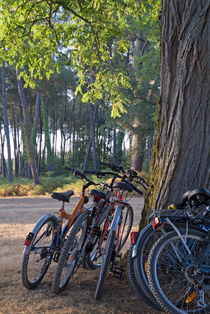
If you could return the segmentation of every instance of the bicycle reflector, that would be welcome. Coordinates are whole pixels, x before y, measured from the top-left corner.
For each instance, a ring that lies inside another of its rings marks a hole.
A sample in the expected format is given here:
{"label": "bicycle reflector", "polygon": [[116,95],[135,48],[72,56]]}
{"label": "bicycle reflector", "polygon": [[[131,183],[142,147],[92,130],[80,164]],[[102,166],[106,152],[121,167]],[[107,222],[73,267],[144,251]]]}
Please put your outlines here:
{"label": "bicycle reflector", "polygon": [[185,300],[185,303],[189,303],[193,301],[194,299],[198,297],[198,296],[197,292],[193,291]]}
{"label": "bicycle reflector", "polygon": [[27,236],[25,240],[24,245],[28,247],[29,245],[30,247],[30,244],[33,238],[34,235],[31,231]]}
{"label": "bicycle reflector", "polygon": [[156,218],[152,221],[151,225],[152,223],[152,228],[155,230],[159,228],[161,226],[161,222],[159,217],[154,217]]}
{"label": "bicycle reflector", "polygon": [[130,237],[131,241],[131,245],[135,245],[138,237],[138,232],[131,232]]}

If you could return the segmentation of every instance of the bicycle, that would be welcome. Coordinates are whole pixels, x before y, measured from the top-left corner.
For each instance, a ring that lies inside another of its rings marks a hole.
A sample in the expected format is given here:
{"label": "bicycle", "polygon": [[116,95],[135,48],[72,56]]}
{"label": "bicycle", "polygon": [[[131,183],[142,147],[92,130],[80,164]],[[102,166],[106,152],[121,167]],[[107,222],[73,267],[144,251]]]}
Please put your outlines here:
{"label": "bicycle", "polygon": [[91,185],[96,184],[90,180],[82,173],[76,170],[66,167],[66,170],[70,170],[75,176],[86,179],[87,183],[83,185],[80,197],[71,214],[68,214],[65,209],[65,203],[69,203],[70,199],[75,193],[71,190],[59,193],[53,193],[51,197],[62,202],[61,209],[55,214],[47,214],[43,216],[38,220],[33,229],[26,237],[24,244],[22,268],[22,281],[24,286],[29,289],[34,289],[43,279],[52,261],[58,262],[60,255],[61,249],[63,246],[70,230],[72,226],[81,214],[85,211],[84,206],[90,199],[85,194],[85,190]]}
{"label": "bicycle", "polygon": [[136,172],[130,169],[128,170],[126,176],[128,180],[125,180],[124,176],[124,182],[115,183],[114,187],[118,188],[117,197],[112,200],[114,208],[111,221],[105,233],[107,237],[107,241],[104,249],[102,253],[102,258],[100,271],[98,280],[95,292],[95,298],[100,299],[108,270],[113,274],[117,273],[119,276],[120,270],[115,266],[118,264],[120,256],[119,254],[130,232],[132,226],[132,222],[127,229],[127,232],[122,246],[121,244],[122,242],[120,238],[121,219],[122,219],[125,208],[133,213],[133,210],[130,204],[123,199],[123,192],[127,191],[130,193],[134,190],[140,194],[143,193],[131,182],[135,179],[144,186],[144,181],[141,177],[137,176]]}
{"label": "bicycle", "polygon": [[[119,174],[112,172],[96,172],[91,171],[90,173],[99,176],[103,176],[108,174],[113,176],[112,180],[110,185],[106,184],[102,185],[104,191],[91,190],[90,193],[93,197],[94,205],[92,206],[90,211],[86,211],[77,221],[75,225],[74,225],[62,251],[61,256],[54,274],[52,290],[57,294],[63,291],[70,280],[76,272],[80,265],[88,264],[91,268],[95,268],[95,260],[101,258],[103,251],[103,246],[107,239],[107,231],[112,219],[114,210],[114,204],[112,200],[110,200],[113,184],[117,178],[123,178]],[[119,234],[120,240],[119,247],[123,246],[129,234],[133,219],[133,211],[129,206],[126,219],[121,221],[124,226]],[[119,181],[118,185],[123,184],[128,186],[128,184]],[[128,231],[124,228],[128,222]],[[130,185],[128,189],[132,189]],[[96,252],[98,253],[96,257]]]}
{"label": "bicycle", "polygon": [[[193,209],[198,207],[198,204],[195,205],[191,194],[197,195],[198,189],[197,192],[195,190],[191,191],[188,191],[182,195],[181,203],[173,204],[172,208],[178,210],[164,210],[154,211],[153,215],[150,217],[151,223],[146,226],[138,233],[131,233],[131,246],[129,252],[127,263],[128,275],[129,280],[133,289],[140,299],[152,307],[157,310],[162,310],[159,304],[154,297],[151,291],[148,280],[147,276],[148,264],[148,258],[150,251],[153,246],[162,235],[174,229],[170,224],[162,223],[161,228],[158,228],[158,220],[165,221],[169,217],[178,228],[185,227],[187,222],[186,218],[189,218],[189,213],[193,214],[194,210],[196,215],[197,211]],[[203,200],[199,202],[202,203],[206,201]],[[183,216],[185,212],[186,216]]]}
{"label": "bicycle", "polygon": [[[110,205],[109,201],[111,194],[113,184],[117,177],[121,177],[117,173],[103,172],[91,172],[91,174],[95,174],[98,176],[103,176],[109,174],[113,176],[112,180],[111,185],[98,183],[95,185],[99,185],[108,192],[105,193],[97,190],[91,190],[90,193],[93,197],[93,205],[90,210],[86,210],[78,219],[72,229],[61,253],[61,255],[53,277],[52,291],[57,294],[63,291],[70,280],[76,272],[78,268],[82,265],[86,264],[86,256],[90,253],[100,237],[101,232],[100,227],[103,222],[105,227],[108,223],[108,217],[110,210]],[[103,237],[103,242],[105,239]]]}
{"label": "bicycle", "polygon": [[[150,252],[148,260],[148,278],[151,290],[158,303],[168,312],[173,313],[207,313],[210,309],[210,220],[210,209],[209,207],[210,193],[207,189],[197,189],[190,193],[189,198],[195,202],[196,206],[200,205],[194,215],[183,216],[183,219],[188,220],[188,226],[179,230],[171,224],[173,230],[159,239]],[[160,226],[163,222],[159,221],[158,223]],[[165,219],[170,223],[170,219]]]}

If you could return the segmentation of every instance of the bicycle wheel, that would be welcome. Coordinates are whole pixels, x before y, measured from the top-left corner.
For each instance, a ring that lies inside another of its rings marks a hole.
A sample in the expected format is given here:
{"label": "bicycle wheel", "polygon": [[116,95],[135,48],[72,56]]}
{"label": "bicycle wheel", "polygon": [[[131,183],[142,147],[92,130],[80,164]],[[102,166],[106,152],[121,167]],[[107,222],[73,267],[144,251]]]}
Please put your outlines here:
{"label": "bicycle wheel", "polygon": [[92,242],[92,246],[91,251],[88,252],[85,257],[85,267],[87,267],[91,269],[96,269],[100,267],[101,266],[102,256],[104,253],[105,248],[107,239],[107,234],[110,223],[108,216],[105,221],[104,220],[99,229],[98,227],[96,231],[95,238]]}
{"label": "bicycle wheel", "polygon": [[102,260],[101,265],[99,276],[96,288],[95,293],[94,295],[97,300],[101,298],[103,288],[107,273],[109,267],[113,252],[114,248],[115,237],[116,233],[114,230],[110,230],[107,240],[107,241],[104,253],[102,256]]}
{"label": "bicycle wheel", "polygon": [[82,254],[87,232],[88,220],[89,216],[87,213],[83,213],[78,217],[73,226],[71,230],[63,248],[54,274],[52,285],[52,291],[57,294],[63,291],[69,281],[73,276],[83,261],[84,256]]}
{"label": "bicycle wheel", "polygon": [[185,242],[187,249],[175,231],[173,231],[162,237],[154,246],[150,253],[148,261],[149,265],[148,274],[148,278],[153,294],[163,309],[170,313],[209,313],[210,308],[209,273],[208,269],[207,273],[200,271],[205,264],[207,269],[209,266],[210,259],[209,246],[206,252],[208,254],[203,255],[203,241],[206,236],[203,232],[192,229],[188,231],[186,235],[186,230],[182,229],[180,231],[184,238],[185,234]]}
{"label": "bicycle wheel", "polygon": [[123,209],[121,213],[121,217],[117,232],[117,236],[116,251],[117,253],[121,251],[127,240],[131,230],[133,223],[133,208],[130,206],[128,206]]}
{"label": "bicycle wheel", "polygon": [[161,310],[160,306],[154,297],[150,289],[147,276],[148,263],[148,259],[149,253],[152,247],[157,240],[163,235],[161,231],[156,231],[152,228],[151,223],[142,229],[138,237],[136,245],[136,255],[132,259],[132,265],[130,261],[130,265],[134,268],[133,277],[136,279],[130,278],[132,283],[133,283],[134,291],[138,293],[136,294],[145,300],[143,301],[157,310]]}
{"label": "bicycle wheel", "polygon": [[57,220],[51,216],[47,219],[43,219],[43,223],[41,223],[37,231],[36,226],[40,223],[40,220],[37,224],[34,229],[36,232],[33,235],[32,241],[27,249],[27,253],[24,253],[23,261],[22,266],[22,281],[24,286],[29,289],[34,289],[41,281],[45,275],[48,269],[51,262],[54,251],[53,246],[55,230],[57,227]]}
{"label": "bicycle wheel", "polygon": [[[128,255],[127,262],[127,272],[129,281],[133,290],[136,294],[143,302],[152,307],[154,307],[154,303],[146,296],[138,282],[137,277],[135,273],[134,264],[134,258],[132,257],[133,251],[133,245],[131,245]],[[157,307],[155,306],[156,309],[158,306],[157,304]]]}

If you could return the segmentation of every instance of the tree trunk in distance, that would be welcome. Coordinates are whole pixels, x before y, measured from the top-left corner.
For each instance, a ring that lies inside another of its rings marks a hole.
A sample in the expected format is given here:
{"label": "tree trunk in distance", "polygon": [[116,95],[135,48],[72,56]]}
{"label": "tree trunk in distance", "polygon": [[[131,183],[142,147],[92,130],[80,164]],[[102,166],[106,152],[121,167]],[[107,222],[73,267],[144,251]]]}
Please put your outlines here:
{"label": "tree trunk in distance", "polygon": [[131,168],[135,170],[136,171],[141,171],[143,166],[144,156],[144,151],[145,143],[142,141],[140,133],[139,134],[137,130],[137,132],[133,134],[132,139],[132,153],[131,164]]}
{"label": "tree trunk in distance", "polygon": [[0,169],[0,173],[3,175],[4,179],[7,175],[7,170],[4,154],[4,146],[5,136],[2,135],[2,131],[0,127],[0,134],[1,150],[1,158],[0,162],[1,160],[0,164],[1,168]]}
{"label": "tree trunk in distance", "polygon": [[32,124],[30,118],[27,100],[24,87],[23,86],[23,80],[18,78],[19,73],[17,71],[17,78],[18,88],[21,104],[23,111],[23,116],[24,120],[23,125],[24,130],[25,142],[27,149],[28,159],[31,169],[33,180],[35,185],[40,183],[39,180],[38,173],[36,165],[35,151],[34,146],[32,142]]}
{"label": "tree trunk in distance", "polygon": [[43,123],[43,128],[45,136],[45,146],[47,150],[47,165],[49,170],[52,170],[53,165],[52,164],[53,155],[52,153],[50,137],[49,127],[48,116],[47,108],[47,104],[43,96],[41,98],[41,108]]}
{"label": "tree trunk in distance", "polygon": [[172,0],[174,1],[163,0],[161,18],[162,25],[161,36],[161,96],[158,108],[158,119],[156,127],[156,136],[153,151],[150,180],[151,185],[142,216],[141,226],[145,225],[145,217],[149,210],[153,208],[164,208],[167,204],[179,201],[180,197],[185,191],[199,187],[209,188],[210,140],[210,131],[209,127],[210,113],[210,46],[209,42],[210,34],[210,0],[202,1],[198,0],[188,1],[184,1]]}
{"label": "tree trunk in distance", "polygon": [[3,60],[2,67],[2,107],[4,124],[4,128],[6,137],[7,145],[8,160],[7,175],[8,181],[11,182],[13,181],[12,166],[11,149],[10,142],[9,123],[7,111],[7,107],[6,90],[6,78],[5,67],[5,63]]}
{"label": "tree trunk in distance", "polygon": [[95,128],[98,115],[98,111],[99,105],[97,105],[89,104],[90,116],[90,140],[89,140],[83,164],[83,171],[87,170],[88,165],[90,157],[91,152],[91,148],[92,148],[93,156],[93,168],[94,170],[98,170],[98,160],[96,148],[95,135]]}

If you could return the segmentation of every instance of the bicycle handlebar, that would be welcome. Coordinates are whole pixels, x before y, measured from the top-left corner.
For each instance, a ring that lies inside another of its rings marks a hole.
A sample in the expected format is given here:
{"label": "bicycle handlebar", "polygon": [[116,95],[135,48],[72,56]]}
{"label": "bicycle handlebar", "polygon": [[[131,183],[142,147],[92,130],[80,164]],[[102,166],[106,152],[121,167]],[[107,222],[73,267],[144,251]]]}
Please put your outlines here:
{"label": "bicycle handlebar", "polygon": [[113,171],[125,173],[125,171],[122,165],[117,165],[113,163],[107,162],[100,162],[100,164],[109,168],[113,170]]}
{"label": "bicycle handlebar", "polygon": [[141,195],[144,193],[140,190],[133,184],[129,181],[123,181],[125,182],[131,186],[133,190],[137,192],[137,193]]}
{"label": "bicycle handlebar", "polygon": [[71,172],[77,177],[81,179],[84,179],[88,182],[92,184],[95,184],[95,182],[94,182],[88,178],[85,174],[77,169],[69,168],[71,167],[65,167],[65,170],[67,170]]}
{"label": "bicycle handlebar", "polygon": [[102,176],[111,175],[115,177],[122,178],[122,176],[115,172],[110,172],[108,171],[104,172],[106,171],[101,172],[103,171],[99,171],[95,170],[97,171],[91,171],[88,170],[84,171],[84,173],[89,174],[97,175],[98,177]]}
{"label": "bicycle handlebar", "polygon": [[131,181],[132,181],[134,178],[136,182],[142,185],[145,190],[147,190],[149,186],[147,182],[142,177],[138,176],[137,172],[135,170],[131,169],[126,169],[126,171],[122,165],[117,165],[113,163],[105,162],[101,162],[100,164],[110,168],[114,171],[122,172],[124,176],[123,178],[124,180],[127,179]]}

